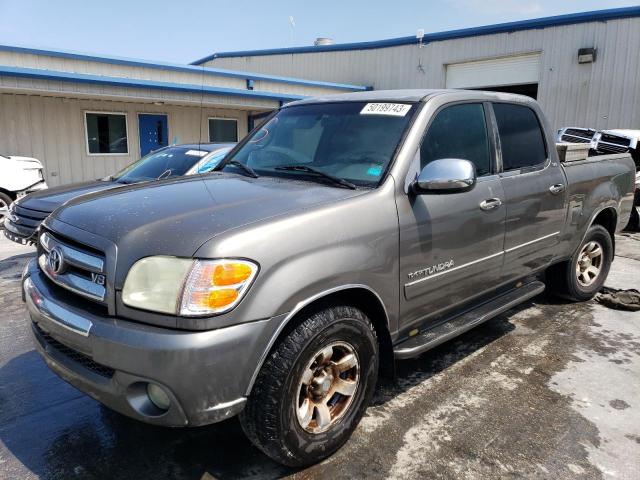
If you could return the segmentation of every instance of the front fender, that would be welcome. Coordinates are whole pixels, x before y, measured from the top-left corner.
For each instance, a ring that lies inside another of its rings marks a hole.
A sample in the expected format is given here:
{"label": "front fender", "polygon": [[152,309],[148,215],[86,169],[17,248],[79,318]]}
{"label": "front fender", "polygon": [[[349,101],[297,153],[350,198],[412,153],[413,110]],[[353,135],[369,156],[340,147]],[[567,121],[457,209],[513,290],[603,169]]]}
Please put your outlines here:
{"label": "front fender", "polygon": [[298,305],[321,293],[347,285],[360,285],[376,293],[388,314],[390,332],[396,331],[399,301],[398,238],[398,223],[391,181],[378,189],[353,198],[292,215],[264,221],[212,239],[200,248],[195,256],[203,258],[247,258],[259,263],[260,270],[247,295],[234,310],[215,319],[216,325],[224,326],[244,321],[268,318],[294,311]]}

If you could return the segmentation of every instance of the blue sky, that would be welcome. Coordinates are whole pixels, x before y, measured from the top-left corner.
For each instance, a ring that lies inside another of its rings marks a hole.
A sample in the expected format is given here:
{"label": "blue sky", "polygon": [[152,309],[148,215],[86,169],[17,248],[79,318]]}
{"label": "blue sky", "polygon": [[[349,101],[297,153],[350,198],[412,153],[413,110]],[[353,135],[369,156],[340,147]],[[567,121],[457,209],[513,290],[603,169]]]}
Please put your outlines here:
{"label": "blue sky", "polygon": [[[388,1],[336,0],[309,1],[305,0],[186,0],[180,1],[152,0],[0,0],[0,44],[21,45],[184,63],[190,62],[213,52],[309,45],[319,36],[331,37],[338,43],[373,40],[413,35],[419,27],[431,32],[576,12],[637,5],[639,1],[609,0],[403,0]],[[294,18],[295,28],[290,27],[289,16]]]}

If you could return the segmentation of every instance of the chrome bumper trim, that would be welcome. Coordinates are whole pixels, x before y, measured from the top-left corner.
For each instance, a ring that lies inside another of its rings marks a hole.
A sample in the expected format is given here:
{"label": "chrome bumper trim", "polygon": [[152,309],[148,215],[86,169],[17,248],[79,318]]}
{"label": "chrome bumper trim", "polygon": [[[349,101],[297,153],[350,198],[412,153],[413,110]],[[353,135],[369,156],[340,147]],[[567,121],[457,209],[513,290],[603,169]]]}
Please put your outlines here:
{"label": "chrome bumper trim", "polygon": [[25,296],[29,307],[35,310],[41,315],[45,317],[52,322],[57,324],[66,329],[88,338],[91,329],[93,325],[91,321],[70,311],[53,301],[48,299],[42,295],[40,293],[31,279],[28,276],[24,281],[23,287],[25,292]]}

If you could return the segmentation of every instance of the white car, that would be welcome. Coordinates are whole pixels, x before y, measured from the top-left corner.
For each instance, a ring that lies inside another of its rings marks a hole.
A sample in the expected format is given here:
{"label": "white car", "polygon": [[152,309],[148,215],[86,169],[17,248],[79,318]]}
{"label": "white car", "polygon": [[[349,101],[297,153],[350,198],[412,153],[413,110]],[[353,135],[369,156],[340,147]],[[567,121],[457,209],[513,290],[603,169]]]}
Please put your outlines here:
{"label": "white car", "polygon": [[10,204],[17,199],[22,197],[27,194],[36,191],[46,189],[47,185],[44,178],[43,166],[41,162],[35,158],[18,156],[8,156],[0,154],[0,229],[4,223],[4,220],[7,215]]}

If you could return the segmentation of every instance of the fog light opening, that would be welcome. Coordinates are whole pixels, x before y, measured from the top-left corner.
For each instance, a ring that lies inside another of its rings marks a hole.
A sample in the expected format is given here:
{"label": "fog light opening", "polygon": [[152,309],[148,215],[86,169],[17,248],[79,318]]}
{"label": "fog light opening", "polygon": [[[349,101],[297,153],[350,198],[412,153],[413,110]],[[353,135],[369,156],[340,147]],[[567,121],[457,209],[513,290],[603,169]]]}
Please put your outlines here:
{"label": "fog light opening", "polygon": [[163,411],[169,410],[171,403],[171,401],[168,395],[163,388],[157,385],[152,383],[148,383],[146,387],[148,399],[152,402],[154,406]]}

